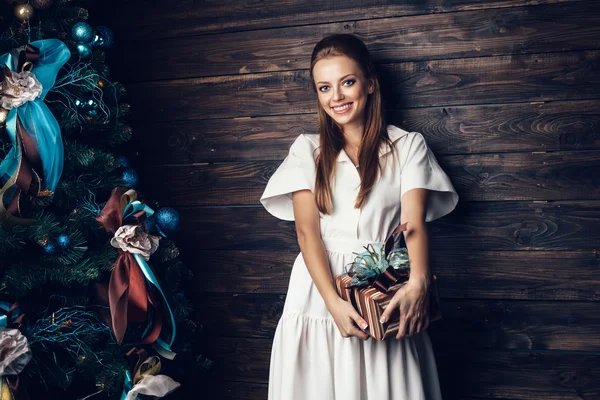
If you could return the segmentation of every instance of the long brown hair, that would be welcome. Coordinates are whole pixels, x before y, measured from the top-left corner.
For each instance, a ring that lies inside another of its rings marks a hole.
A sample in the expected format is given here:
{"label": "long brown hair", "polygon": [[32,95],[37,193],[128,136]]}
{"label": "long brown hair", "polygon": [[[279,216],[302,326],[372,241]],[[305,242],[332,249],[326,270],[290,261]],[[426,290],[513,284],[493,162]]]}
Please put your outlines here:
{"label": "long brown hair", "polygon": [[[345,56],[355,61],[358,65],[366,79],[373,79],[374,85],[374,92],[368,96],[365,111],[365,126],[358,158],[359,163],[360,189],[354,207],[359,209],[365,203],[382,167],[379,162],[379,148],[382,142],[386,142],[393,148],[386,129],[383,100],[377,75],[365,44],[356,36],[349,34],[336,34],[326,37],[316,44],[313,50],[310,65],[310,76],[313,83],[313,91],[318,92],[313,75],[313,68],[318,61],[327,57],[340,56]],[[339,125],[326,113],[317,100],[320,140],[320,150],[316,159],[315,197],[318,209],[324,214],[330,214],[333,208],[332,193],[332,181],[335,171],[336,159],[345,144],[345,140]]]}

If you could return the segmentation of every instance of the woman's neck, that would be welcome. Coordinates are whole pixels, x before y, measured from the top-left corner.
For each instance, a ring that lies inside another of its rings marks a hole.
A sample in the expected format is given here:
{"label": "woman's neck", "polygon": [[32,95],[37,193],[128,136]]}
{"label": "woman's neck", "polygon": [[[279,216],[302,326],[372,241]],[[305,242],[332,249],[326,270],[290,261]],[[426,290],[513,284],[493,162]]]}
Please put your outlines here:
{"label": "woman's neck", "polygon": [[346,143],[358,147],[361,145],[364,131],[364,124],[360,123],[356,123],[351,125],[347,124],[342,127],[342,132]]}

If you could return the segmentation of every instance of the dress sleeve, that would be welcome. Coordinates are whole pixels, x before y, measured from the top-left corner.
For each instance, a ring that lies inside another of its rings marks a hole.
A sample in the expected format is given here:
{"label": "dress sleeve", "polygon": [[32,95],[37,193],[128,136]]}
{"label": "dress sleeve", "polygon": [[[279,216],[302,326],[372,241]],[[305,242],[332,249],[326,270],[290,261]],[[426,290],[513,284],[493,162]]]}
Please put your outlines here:
{"label": "dress sleeve", "polygon": [[311,144],[310,140],[301,133],[290,147],[289,153],[270,178],[260,200],[265,209],[271,214],[276,217],[283,220],[294,221],[292,197],[293,192],[305,189],[310,190],[314,192],[315,170],[315,164],[313,154],[314,148]]}
{"label": "dress sleeve", "polygon": [[413,132],[413,134],[409,135],[401,151],[401,161],[403,165],[401,175],[401,200],[405,193],[414,188],[424,188],[429,190],[425,222],[432,221],[448,214],[456,207],[459,197],[448,176],[440,166],[438,162],[421,133],[417,132]]}

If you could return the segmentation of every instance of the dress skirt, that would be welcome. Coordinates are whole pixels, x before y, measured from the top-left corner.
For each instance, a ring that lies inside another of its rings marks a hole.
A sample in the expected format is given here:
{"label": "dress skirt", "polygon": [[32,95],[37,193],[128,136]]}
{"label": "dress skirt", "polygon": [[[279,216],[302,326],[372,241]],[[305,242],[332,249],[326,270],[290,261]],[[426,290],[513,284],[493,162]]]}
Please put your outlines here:
{"label": "dress skirt", "polygon": [[[300,253],[293,266],[283,312],[276,328],[271,354],[268,396],[270,400],[440,400],[441,395],[435,358],[429,336],[426,330],[412,336],[401,339],[390,338],[380,342],[372,338],[364,341],[356,337],[343,338],[310,276]],[[344,273],[344,266],[354,260],[355,255],[345,246],[324,237],[332,275]]]}

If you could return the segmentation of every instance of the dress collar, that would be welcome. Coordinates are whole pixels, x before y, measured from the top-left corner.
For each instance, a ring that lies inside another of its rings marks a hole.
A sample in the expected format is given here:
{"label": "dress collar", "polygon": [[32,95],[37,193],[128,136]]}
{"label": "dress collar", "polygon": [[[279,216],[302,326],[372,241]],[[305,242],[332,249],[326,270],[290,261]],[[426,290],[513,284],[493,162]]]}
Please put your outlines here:
{"label": "dress collar", "polygon": [[[402,129],[394,125],[389,124],[387,127],[388,135],[393,144],[400,138],[405,135],[409,133],[409,132]],[[349,157],[343,148],[339,153],[337,158],[337,162],[342,162],[346,161],[352,163],[351,159]],[[391,147],[385,142],[379,147],[379,158],[391,151]]]}

